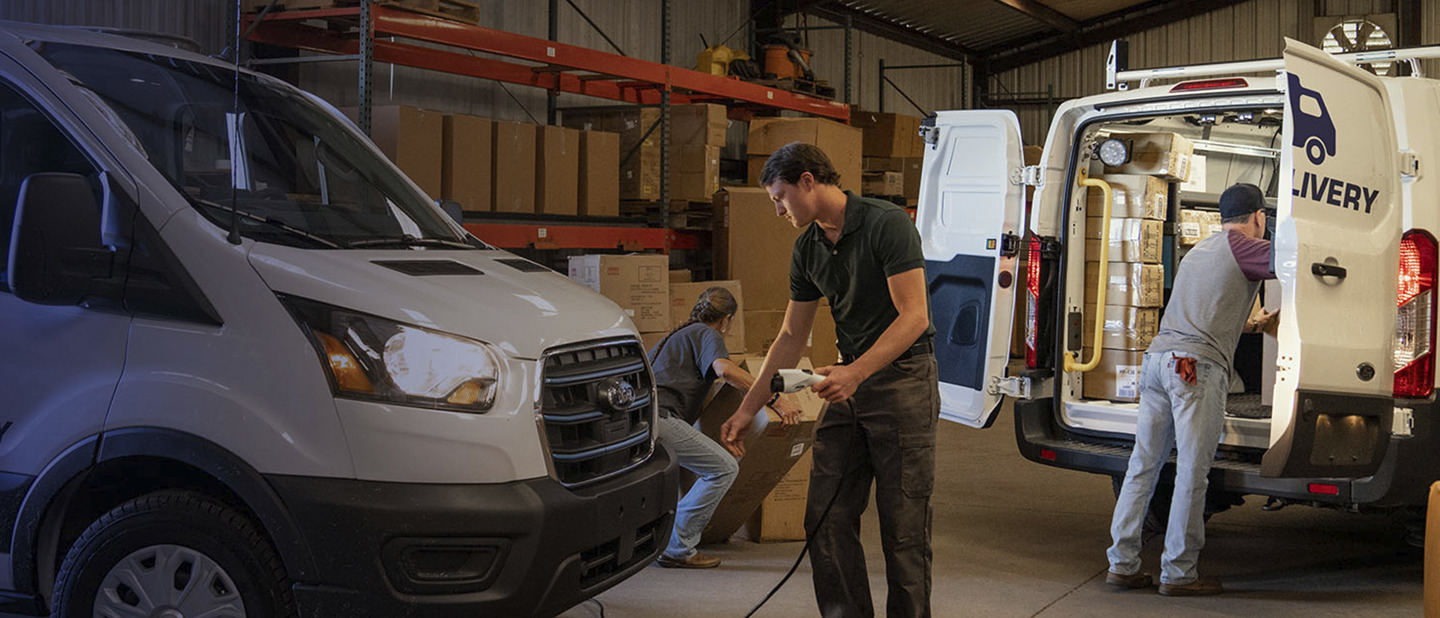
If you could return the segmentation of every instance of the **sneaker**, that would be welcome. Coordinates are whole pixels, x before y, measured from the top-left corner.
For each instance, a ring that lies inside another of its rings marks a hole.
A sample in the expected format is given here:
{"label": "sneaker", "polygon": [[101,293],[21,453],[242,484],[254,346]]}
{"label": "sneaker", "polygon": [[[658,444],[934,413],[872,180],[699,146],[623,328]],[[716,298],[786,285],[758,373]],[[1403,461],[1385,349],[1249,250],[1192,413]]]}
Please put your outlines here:
{"label": "sneaker", "polygon": [[1106,583],[1113,586],[1125,589],[1138,589],[1150,587],[1153,583],[1152,577],[1147,573],[1139,572],[1129,575],[1125,575],[1111,571],[1107,572]]}
{"label": "sneaker", "polygon": [[1165,596],[1209,596],[1221,594],[1223,590],[1221,583],[1214,579],[1201,577],[1188,584],[1174,584],[1160,583],[1158,593]]}
{"label": "sneaker", "polygon": [[718,567],[721,563],[720,559],[715,557],[709,556],[697,552],[685,559],[678,559],[662,555],[656,561],[660,566],[668,568],[705,569]]}

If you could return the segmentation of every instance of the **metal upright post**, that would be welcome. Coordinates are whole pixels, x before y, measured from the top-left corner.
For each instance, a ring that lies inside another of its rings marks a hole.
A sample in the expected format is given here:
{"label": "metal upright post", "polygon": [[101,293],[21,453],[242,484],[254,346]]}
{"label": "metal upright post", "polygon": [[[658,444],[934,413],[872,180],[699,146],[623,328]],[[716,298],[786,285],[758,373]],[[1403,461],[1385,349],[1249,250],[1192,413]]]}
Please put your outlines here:
{"label": "metal upright post", "polygon": [[851,16],[847,14],[844,21],[844,102],[848,104],[851,103],[852,55],[852,39],[853,21]]}
{"label": "metal upright post", "polygon": [[371,0],[359,0],[361,30],[359,40],[358,97],[358,108],[357,121],[358,127],[369,136],[371,127],[371,110],[373,94],[371,84],[373,68],[373,49],[374,27],[371,15]]}
{"label": "metal upright post", "polygon": [[[558,0],[549,0],[548,31],[549,40],[553,42],[557,41],[558,37]],[[558,99],[559,93],[558,89],[552,89],[548,91],[547,102],[547,124],[553,126],[557,124],[557,115]],[[558,73],[553,75],[558,83],[560,77]]]}
{"label": "metal upright post", "polygon": [[877,88],[878,100],[877,111],[883,113],[885,109],[885,72],[886,70],[884,58],[879,58],[879,70],[877,82]]}
{"label": "metal upright post", "polygon": [[671,127],[670,123],[671,101],[671,93],[669,79],[669,67],[671,60],[672,0],[661,0],[662,21],[661,52],[661,64],[666,66],[666,83],[661,85],[660,128],[660,189],[659,194],[662,222],[662,226],[668,227],[669,221],[668,213],[670,192],[669,181]]}

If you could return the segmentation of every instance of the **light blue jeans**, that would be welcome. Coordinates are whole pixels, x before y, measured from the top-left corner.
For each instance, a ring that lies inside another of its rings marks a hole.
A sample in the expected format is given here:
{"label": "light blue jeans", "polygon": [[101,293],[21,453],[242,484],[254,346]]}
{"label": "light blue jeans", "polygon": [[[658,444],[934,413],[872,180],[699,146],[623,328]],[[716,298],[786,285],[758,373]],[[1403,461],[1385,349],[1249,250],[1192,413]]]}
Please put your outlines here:
{"label": "light blue jeans", "polygon": [[1197,384],[1187,384],[1174,370],[1176,352],[1144,354],[1140,376],[1140,397],[1135,444],[1112,520],[1111,532],[1114,543],[1107,551],[1111,572],[1128,575],[1139,572],[1142,524],[1157,483],[1160,471],[1174,447],[1177,453],[1175,487],[1168,520],[1162,564],[1161,581],[1168,584],[1189,584],[1197,579],[1196,562],[1205,539],[1203,516],[1209,471],[1213,462],[1222,429],[1229,374],[1227,369],[1200,359],[1196,360]]}
{"label": "light blue jeans", "polygon": [[692,556],[703,532],[721,499],[734,481],[738,472],[738,464],[735,458],[719,444],[706,436],[682,419],[674,416],[660,417],[658,438],[676,455],[680,466],[698,475],[697,481],[678,503],[674,528],[664,556],[682,561]]}

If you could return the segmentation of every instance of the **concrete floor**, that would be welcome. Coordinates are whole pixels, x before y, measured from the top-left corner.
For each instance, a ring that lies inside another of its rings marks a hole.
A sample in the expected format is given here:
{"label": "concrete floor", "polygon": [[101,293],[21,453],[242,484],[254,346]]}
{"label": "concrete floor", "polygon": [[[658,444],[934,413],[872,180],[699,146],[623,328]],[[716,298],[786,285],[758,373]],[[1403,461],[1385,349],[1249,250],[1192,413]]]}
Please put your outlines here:
{"label": "concrete floor", "polygon": [[[1215,598],[1170,599],[1150,590],[1117,591],[1104,584],[1109,521],[1114,502],[1109,478],[1034,464],[1021,458],[1015,446],[1012,418],[1007,407],[992,429],[981,431],[941,421],[935,497],[933,607],[935,616],[1038,617],[1133,616],[1419,616],[1422,612],[1422,552],[1403,543],[1403,527],[1389,517],[1353,514],[1295,506],[1271,514],[1260,509],[1263,499],[1248,497],[1245,505],[1212,517],[1200,563],[1201,574],[1221,578],[1228,592]],[[651,567],[597,597],[609,618],[742,617],[784,576],[800,550],[801,543],[761,544],[736,542],[701,548],[725,560],[717,570],[689,571]],[[808,559],[757,616],[816,616]],[[877,521],[872,507],[862,525],[875,607],[883,614],[885,587]],[[1152,537],[1145,544],[1146,571],[1158,572],[1162,537]],[[561,615],[565,618],[600,616],[599,606],[589,601]]]}

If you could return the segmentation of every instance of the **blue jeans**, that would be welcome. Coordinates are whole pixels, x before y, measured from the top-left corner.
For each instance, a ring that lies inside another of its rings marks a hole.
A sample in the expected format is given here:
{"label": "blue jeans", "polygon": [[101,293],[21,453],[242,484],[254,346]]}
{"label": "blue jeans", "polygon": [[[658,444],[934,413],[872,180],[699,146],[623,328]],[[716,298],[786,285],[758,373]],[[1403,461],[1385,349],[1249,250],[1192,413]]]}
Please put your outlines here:
{"label": "blue jeans", "polygon": [[692,556],[703,532],[721,499],[735,480],[738,470],[736,459],[718,443],[707,437],[682,419],[674,416],[665,416],[658,420],[658,437],[676,456],[681,467],[696,474],[699,478],[678,504],[673,532],[664,554],[668,558],[683,560]]}
{"label": "blue jeans", "polygon": [[1111,532],[1114,542],[1107,552],[1112,572],[1128,575],[1139,572],[1142,524],[1157,483],[1160,471],[1174,446],[1177,453],[1175,487],[1168,520],[1162,564],[1161,581],[1168,584],[1187,584],[1197,580],[1196,563],[1205,538],[1203,515],[1209,473],[1223,428],[1224,410],[1229,379],[1228,369],[1196,358],[1197,384],[1187,384],[1174,370],[1176,352],[1144,354],[1140,377],[1140,399],[1134,447],[1112,520]]}

